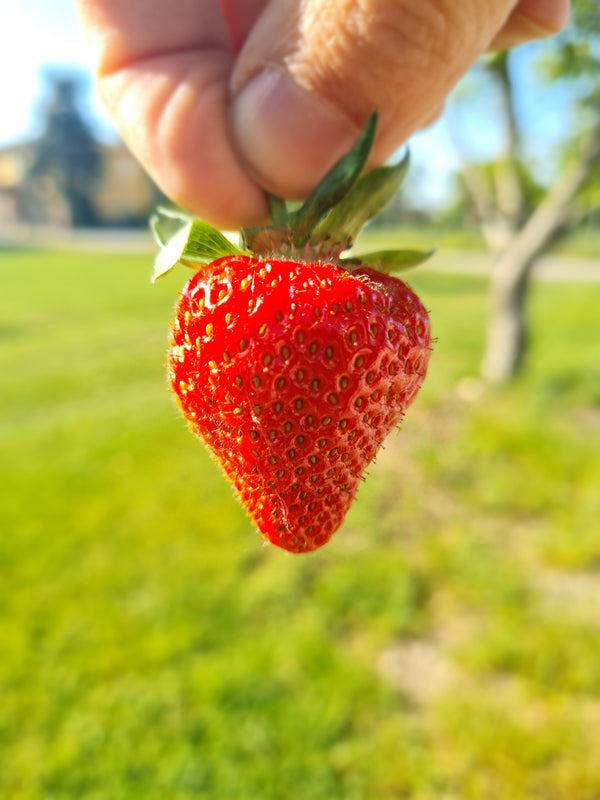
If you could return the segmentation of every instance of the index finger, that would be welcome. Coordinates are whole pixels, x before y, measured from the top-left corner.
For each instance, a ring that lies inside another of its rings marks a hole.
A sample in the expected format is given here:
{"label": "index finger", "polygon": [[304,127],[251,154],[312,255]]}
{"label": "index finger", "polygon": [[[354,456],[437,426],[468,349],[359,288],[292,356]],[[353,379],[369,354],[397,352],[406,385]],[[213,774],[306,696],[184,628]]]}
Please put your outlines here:
{"label": "index finger", "polygon": [[[168,4],[156,0],[77,0],[78,12],[90,43],[99,90],[124,140],[163,191],[178,204],[222,228],[256,223],[265,213],[263,193],[248,176],[231,146],[227,125],[230,75],[234,59],[230,35],[218,0],[169,0]],[[253,7],[258,12],[264,3],[254,0]]]}

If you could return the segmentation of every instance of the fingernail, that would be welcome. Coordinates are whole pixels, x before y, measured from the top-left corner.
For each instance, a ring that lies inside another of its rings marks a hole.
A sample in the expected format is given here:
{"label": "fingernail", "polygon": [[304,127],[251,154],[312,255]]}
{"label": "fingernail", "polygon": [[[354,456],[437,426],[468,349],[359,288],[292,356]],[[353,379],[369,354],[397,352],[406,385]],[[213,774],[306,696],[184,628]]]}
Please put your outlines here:
{"label": "fingernail", "polygon": [[359,131],[352,121],[328,102],[312,94],[298,85],[287,74],[275,69],[267,69],[257,74],[239,93],[232,104],[230,122],[233,139],[238,152],[260,184],[271,191],[291,199],[306,197],[332,165],[351,147]]}

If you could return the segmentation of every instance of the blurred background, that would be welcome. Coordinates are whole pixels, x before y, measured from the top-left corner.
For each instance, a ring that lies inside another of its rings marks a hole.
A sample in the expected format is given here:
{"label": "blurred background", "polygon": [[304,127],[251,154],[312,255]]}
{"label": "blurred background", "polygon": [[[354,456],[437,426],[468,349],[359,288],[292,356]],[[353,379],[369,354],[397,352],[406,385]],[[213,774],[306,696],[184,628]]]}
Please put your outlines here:
{"label": "blurred background", "polygon": [[167,390],[164,368],[169,319],[186,274],[177,271],[150,287],[153,249],[146,220],[161,194],[121,144],[92,89],[86,50],[69,0],[23,0],[5,9],[0,37],[0,430],[0,797],[10,800],[113,800],[178,798],[494,800],[598,800],[600,793],[600,21],[596,0],[575,0],[573,22],[562,36],[482,60],[457,88],[441,120],[411,141],[412,167],[404,188],[358,246],[438,246],[435,258],[407,277],[430,310],[436,343],[426,384],[400,430],[389,438],[343,527],[321,552],[297,558],[264,546],[201,445],[187,431]]}

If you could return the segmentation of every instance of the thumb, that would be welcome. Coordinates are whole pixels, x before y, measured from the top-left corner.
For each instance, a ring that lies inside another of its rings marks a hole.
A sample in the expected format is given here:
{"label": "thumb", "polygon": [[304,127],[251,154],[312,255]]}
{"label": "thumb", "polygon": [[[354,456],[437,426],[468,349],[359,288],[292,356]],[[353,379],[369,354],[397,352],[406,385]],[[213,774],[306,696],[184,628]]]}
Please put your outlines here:
{"label": "thumb", "polygon": [[289,198],[306,196],[329,167],[351,146],[373,109],[379,112],[379,131],[372,161],[381,162],[395,151],[413,132],[433,121],[450,90],[491,42],[516,5],[516,0],[472,0],[459,3],[449,0],[272,0],[256,23],[239,56],[232,79],[233,101],[230,120],[232,136],[239,155],[245,160],[258,182],[268,189]]}

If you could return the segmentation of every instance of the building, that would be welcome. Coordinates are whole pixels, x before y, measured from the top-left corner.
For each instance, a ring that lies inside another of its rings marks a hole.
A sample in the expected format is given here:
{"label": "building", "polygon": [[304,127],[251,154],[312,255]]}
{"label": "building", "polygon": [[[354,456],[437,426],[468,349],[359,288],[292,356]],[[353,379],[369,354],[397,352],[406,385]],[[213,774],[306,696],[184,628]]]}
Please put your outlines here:
{"label": "building", "polygon": [[40,137],[0,149],[0,230],[22,226],[78,227],[131,226],[144,225],[160,194],[147,174],[122,143],[106,144],[99,141],[90,130],[77,107],[77,80],[72,78],[56,78],[52,81],[50,99],[44,111],[44,132]]}

